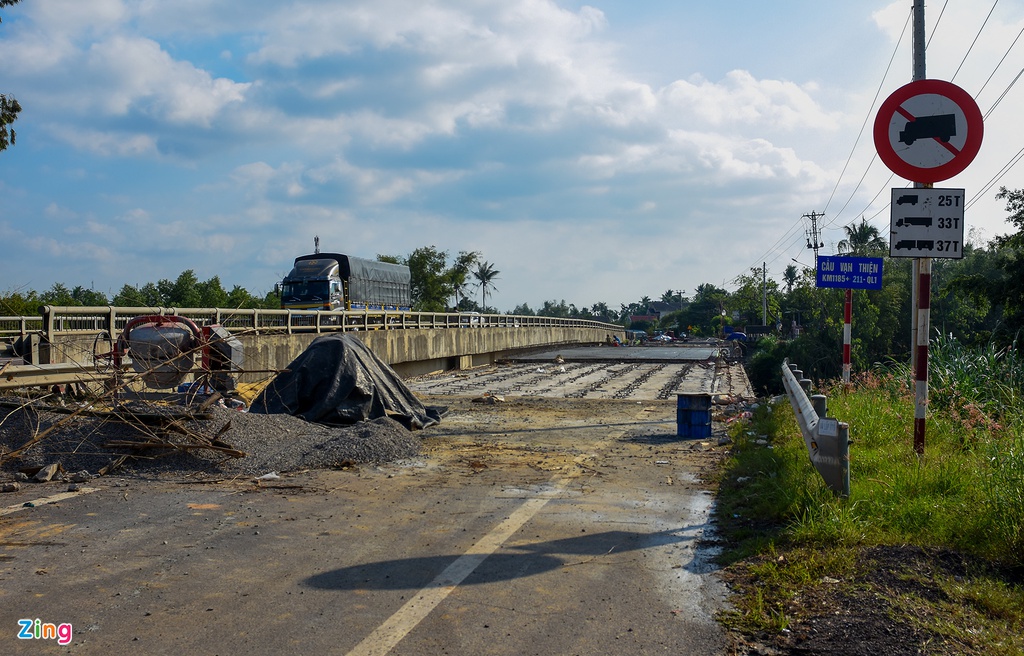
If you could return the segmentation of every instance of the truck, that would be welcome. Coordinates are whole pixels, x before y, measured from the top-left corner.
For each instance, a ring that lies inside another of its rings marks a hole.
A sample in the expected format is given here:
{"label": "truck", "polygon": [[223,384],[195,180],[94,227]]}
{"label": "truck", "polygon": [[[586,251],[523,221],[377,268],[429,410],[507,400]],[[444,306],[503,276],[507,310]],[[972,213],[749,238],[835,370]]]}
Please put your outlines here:
{"label": "truck", "polygon": [[942,114],[944,115],[925,116],[919,117],[906,123],[903,131],[899,132],[899,141],[911,147],[916,140],[930,138],[937,139],[945,143],[949,142],[952,136],[956,136],[956,116],[952,114]]}
{"label": "truck", "polygon": [[359,310],[380,310],[407,311],[411,309],[411,270],[406,266],[365,259],[338,253],[317,253],[299,256],[294,260],[293,267],[281,284],[281,309],[323,310],[328,311]]}
{"label": "truck", "polygon": [[933,223],[932,217],[902,217],[896,221],[896,227],[912,226],[931,227]]}

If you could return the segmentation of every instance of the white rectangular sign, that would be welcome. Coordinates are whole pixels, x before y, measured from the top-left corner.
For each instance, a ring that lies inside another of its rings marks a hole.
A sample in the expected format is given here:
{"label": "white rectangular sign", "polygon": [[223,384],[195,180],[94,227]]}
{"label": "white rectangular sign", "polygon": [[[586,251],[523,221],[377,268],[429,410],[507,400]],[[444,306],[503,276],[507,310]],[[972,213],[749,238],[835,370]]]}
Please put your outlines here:
{"label": "white rectangular sign", "polygon": [[965,189],[915,188],[893,188],[891,194],[890,257],[963,258],[964,228]]}

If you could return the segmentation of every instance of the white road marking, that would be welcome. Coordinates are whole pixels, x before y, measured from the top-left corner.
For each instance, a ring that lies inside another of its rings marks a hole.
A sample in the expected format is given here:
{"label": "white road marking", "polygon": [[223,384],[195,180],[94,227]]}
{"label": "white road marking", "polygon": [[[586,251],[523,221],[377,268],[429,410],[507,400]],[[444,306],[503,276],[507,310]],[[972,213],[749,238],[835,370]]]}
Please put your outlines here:
{"label": "white road marking", "polygon": [[[0,516],[1,516],[28,509],[32,507],[54,503],[68,499],[83,494],[99,491],[102,488],[97,488],[85,487],[73,492],[67,492],[32,500],[0,509]],[[32,505],[24,505],[27,503]]]}
{"label": "white road marking", "polygon": [[[538,512],[550,500],[559,496],[576,476],[570,475],[555,480],[550,487],[525,501],[502,522],[470,548],[389,618],[349,652],[347,656],[385,656],[443,601],[464,580],[490,555],[495,551]],[[605,439],[602,444],[614,441],[626,432],[616,431]],[[578,465],[593,454],[586,454],[575,457],[574,462]]]}

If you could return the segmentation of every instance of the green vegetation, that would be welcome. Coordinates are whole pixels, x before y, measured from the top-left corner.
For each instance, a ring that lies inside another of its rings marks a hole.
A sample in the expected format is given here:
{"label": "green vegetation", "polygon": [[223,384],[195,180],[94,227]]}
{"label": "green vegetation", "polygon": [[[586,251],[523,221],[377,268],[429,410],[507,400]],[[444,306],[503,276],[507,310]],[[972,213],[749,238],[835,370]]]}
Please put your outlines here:
{"label": "green vegetation", "polygon": [[[812,466],[789,402],[760,406],[749,423],[732,429],[736,447],[721,474],[718,508],[722,536],[730,546],[721,558],[738,580],[736,609],[725,621],[742,632],[778,634],[815,610],[814,599],[828,598],[838,585],[847,596],[893,601],[884,605],[888,617],[939,638],[929,653],[1024,654],[1024,425],[1020,383],[1024,368],[1016,349],[967,348],[948,338],[935,343],[931,363],[934,385],[923,458],[913,452],[913,382],[905,365],[879,367],[849,385],[833,384],[820,391],[828,397],[829,414],[851,425],[851,497],[842,500],[828,490]],[[756,442],[766,437],[771,448]]]}
{"label": "green vegetation", "polygon": [[[565,300],[545,300],[539,309],[520,302],[509,313],[516,314],[599,320],[650,333],[661,330],[696,336],[721,336],[727,326],[739,328],[767,323],[772,335],[751,346],[750,378],[756,392],[763,395],[782,393],[775,372],[785,358],[799,362],[811,379],[826,380],[841,375],[844,289],[817,289],[814,266],[786,265],[781,282],[767,278],[762,268],[753,268],[730,281],[731,291],[709,283],[697,283],[691,296],[678,289],[665,290],[658,298],[645,295],[616,309],[604,301],[581,307]],[[935,259],[932,264],[931,318],[932,338],[955,339],[963,345],[999,350],[1013,343],[1024,320],[1024,191],[1001,188],[996,197],[1006,201],[1007,222],[1017,231],[982,244],[972,236],[962,247],[963,259]],[[845,237],[836,244],[840,253],[883,258],[882,290],[853,290],[852,370],[864,371],[881,362],[909,360],[911,312],[912,260],[886,257],[885,241],[878,229],[862,219],[844,227]],[[515,278],[515,271],[500,271],[477,251],[452,254],[433,245],[416,249],[407,255],[378,254],[377,259],[410,266],[414,309],[422,311],[456,310],[498,313],[487,305],[497,280]],[[238,286],[224,291],[218,276],[201,283],[190,269],[173,281],[164,280],[135,287],[127,285],[108,302],[117,305],[181,307],[211,306],[279,308],[276,293],[253,294]],[[74,300],[69,305],[107,305],[108,297],[96,290],[58,283],[48,291],[0,290],[0,315],[36,314],[36,308],[49,297]],[[478,291],[480,303],[471,297]]]}
{"label": "green vegetation", "polygon": [[[0,151],[6,150],[10,146],[16,145],[16,133],[12,126],[22,109],[20,103],[13,97],[0,93]],[[0,0],[0,8],[11,6],[21,1],[19,0]]]}

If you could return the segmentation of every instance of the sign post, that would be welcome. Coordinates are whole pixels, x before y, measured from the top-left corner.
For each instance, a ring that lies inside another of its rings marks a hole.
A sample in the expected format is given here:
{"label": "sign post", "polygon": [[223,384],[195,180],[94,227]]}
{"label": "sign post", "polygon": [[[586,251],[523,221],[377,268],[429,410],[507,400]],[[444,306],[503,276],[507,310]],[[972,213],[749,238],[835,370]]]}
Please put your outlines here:
{"label": "sign post", "polygon": [[879,258],[870,258],[847,256],[819,256],[817,260],[816,286],[820,288],[845,288],[844,310],[843,381],[849,384],[851,371],[852,315],[852,289],[880,290],[882,286],[882,274],[883,260]]}
{"label": "sign post", "polygon": [[[876,149],[881,159],[894,173],[916,183],[913,193],[929,197],[933,191],[958,191],[962,206],[963,190],[933,190],[932,184],[952,177],[965,170],[978,153],[983,137],[983,117],[974,99],[961,88],[947,81],[924,79],[924,42],[918,43],[924,32],[923,0],[915,0],[915,80],[893,92],[883,103],[876,117],[873,133]],[[915,257],[915,313],[914,366],[916,381],[914,435],[914,448],[919,455],[924,453],[925,423],[928,399],[928,346],[930,323],[931,257],[962,257],[963,232],[963,215],[939,212],[930,225],[923,225],[927,218],[919,213],[896,216],[901,205],[895,189],[891,234],[890,255]],[[950,221],[959,220],[959,239],[929,239],[931,230],[957,230],[951,225],[939,229],[937,221]],[[955,244],[956,255],[949,255]]]}

